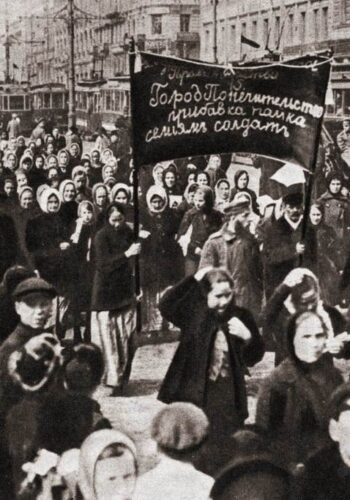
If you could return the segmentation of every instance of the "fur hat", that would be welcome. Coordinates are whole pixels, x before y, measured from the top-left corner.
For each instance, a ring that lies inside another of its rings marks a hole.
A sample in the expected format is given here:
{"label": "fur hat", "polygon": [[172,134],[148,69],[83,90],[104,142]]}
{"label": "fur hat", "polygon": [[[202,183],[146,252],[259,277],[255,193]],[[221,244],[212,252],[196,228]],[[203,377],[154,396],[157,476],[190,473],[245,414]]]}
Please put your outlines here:
{"label": "fur hat", "polygon": [[207,437],[209,430],[209,422],[205,414],[201,409],[190,403],[177,402],[170,404],[161,410],[155,417],[152,422],[151,433],[152,437],[160,447],[166,450],[180,452],[188,452],[202,443]]}
{"label": "fur hat", "polygon": [[104,370],[104,362],[101,349],[97,345],[90,343],[92,344],[80,344],[76,345],[67,353],[65,353],[66,359],[63,369],[64,382],[69,390],[78,391],[84,391],[93,389],[100,383]]}

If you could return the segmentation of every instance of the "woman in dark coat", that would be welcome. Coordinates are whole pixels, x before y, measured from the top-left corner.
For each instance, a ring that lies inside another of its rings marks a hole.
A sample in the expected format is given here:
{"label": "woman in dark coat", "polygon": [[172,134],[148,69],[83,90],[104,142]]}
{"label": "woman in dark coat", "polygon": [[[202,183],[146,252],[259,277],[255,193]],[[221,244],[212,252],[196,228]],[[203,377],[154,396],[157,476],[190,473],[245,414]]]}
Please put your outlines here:
{"label": "woman in dark coat", "polygon": [[145,311],[147,315],[147,325],[146,330],[150,331],[154,330],[158,330],[162,327],[162,323],[158,308],[160,297],[165,288],[173,284],[182,277],[181,269],[182,259],[181,250],[175,239],[179,224],[179,221],[174,211],[168,208],[168,200],[166,190],[159,186],[151,186],[146,194],[147,210],[141,211],[141,217],[142,229],[149,233],[143,244],[142,262],[141,266],[142,272],[142,282],[144,297]]}
{"label": "woman in dark coat", "polygon": [[310,454],[327,443],[329,439],[328,430],[328,401],[335,388],[342,383],[342,378],[338,370],[334,367],[332,353],[337,355],[339,348],[335,338],[331,338],[328,327],[323,317],[312,311],[307,311],[294,316],[291,320],[287,330],[287,339],[289,355],[263,382],[258,399],[256,418],[256,424],[267,433],[280,457],[284,459],[288,466],[302,462]]}
{"label": "woman in dark coat", "polygon": [[246,391],[244,377],[247,365],[252,366],[263,358],[264,346],[255,322],[250,312],[234,304],[232,279],[226,270],[219,268],[210,270],[206,269],[199,270],[194,276],[188,277],[166,292],[160,303],[160,310],[164,318],[181,329],[180,343],[163,382],[158,397],[164,403],[179,401],[190,402],[202,408],[206,413],[211,424],[211,433],[209,450],[210,460],[218,466],[222,453],[222,447],[227,446],[229,436],[242,424],[248,415]]}
{"label": "woman in dark coat", "polygon": [[176,166],[173,164],[171,164],[163,170],[163,185],[166,192],[168,196],[173,195],[177,196],[182,195],[182,190],[178,178],[178,174]]}
{"label": "woman in dark coat", "polygon": [[126,184],[122,183],[117,183],[112,187],[110,194],[110,201],[120,203],[125,206],[125,213],[126,221],[132,228],[134,221],[134,208],[132,204],[132,191],[131,187]]}
{"label": "woman in dark coat", "polygon": [[136,324],[134,286],[130,259],[140,253],[140,244],[133,242],[133,231],[125,222],[124,206],[114,202],[108,208],[106,212],[106,221],[104,227],[98,231],[94,239],[95,267],[92,296],[92,341],[103,348],[106,370],[103,383],[114,388],[115,392],[119,391],[127,381],[130,373],[132,359],[134,350],[133,346]]}
{"label": "woman in dark coat", "polygon": [[249,173],[245,170],[238,170],[234,176],[234,187],[231,192],[231,196],[230,199],[233,200],[235,196],[238,192],[247,192],[251,196],[252,204],[252,209],[255,214],[260,215],[257,203],[257,198],[256,193],[252,190],[248,188],[249,182]]}
{"label": "woman in dark coat", "polygon": [[67,179],[62,181],[59,187],[59,191],[62,199],[62,204],[60,210],[60,214],[63,221],[67,228],[70,228],[74,221],[76,220],[78,211],[78,204],[75,200],[76,194],[76,189],[73,180]]}
{"label": "woman in dark coat", "polygon": [[106,185],[101,182],[99,182],[92,187],[92,199],[94,206],[97,219],[96,223],[97,225],[97,229],[101,229],[105,222],[106,214],[106,210],[108,206],[109,198],[109,194]]}
{"label": "woman in dark coat", "polygon": [[179,238],[179,243],[182,248],[185,259],[185,273],[187,276],[193,274],[197,270],[199,263],[202,250],[204,244],[212,233],[216,232],[221,228],[223,217],[221,213],[213,208],[214,204],[214,199],[212,189],[206,186],[202,186],[197,189],[194,196],[194,208],[190,209],[184,216],[181,222],[178,234]]}

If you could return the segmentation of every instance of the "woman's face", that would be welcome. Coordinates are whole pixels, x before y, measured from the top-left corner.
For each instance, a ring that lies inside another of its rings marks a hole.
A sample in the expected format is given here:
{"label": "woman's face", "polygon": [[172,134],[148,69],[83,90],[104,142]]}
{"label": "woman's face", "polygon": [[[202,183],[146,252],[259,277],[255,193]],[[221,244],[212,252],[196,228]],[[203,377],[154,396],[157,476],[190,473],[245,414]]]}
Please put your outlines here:
{"label": "woman's face", "polygon": [[[38,156],[35,161],[35,166],[37,169],[42,170],[44,166],[44,159],[40,156]],[[56,166],[55,164],[54,166]]]}
{"label": "woman's face", "polygon": [[111,151],[107,150],[103,152],[103,159],[106,163],[112,156],[112,155]]}
{"label": "woman's face", "polygon": [[199,210],[203,207],[205,206],[205,201],[203,193],[195,193],[194,196],[193,202],[196,209]]}
{"label": "woman's face", "polygon": [[5,194],[9,197],[12,197],[14,195],[15,191],[15,187],[13,183],[7,182],[4,186],[4,190]]}
{"label": "woman's face", "polygon": [[216,169],[218,169],[220,167],[221,161],[220,157],[215,155],[211,159],[211,166]]}
{"label": "woman's face", "polygon": [[199,173],[197,177],[197,184],[200,186],[208,186],[209,184],[209,182],[207,176],[203,173]]}
{"label": "woman's face", "polygon": [[36,147],[37,147],[41,148],[43,144],[43,142],[41,138],[40,137],[36,139],[35,143]]}
{"label": "woman's face", "polygon": [[29,148],[31,151],[35,151],[36,146],[35,142],[30,142],[29,144]]}
{"label": "woman's face", "polygon": [[124,190],[119,190],[116,194],[114,198],[114,201],[118,202],[125,205],[128,203],[128,199],[127,195]]}
{"label": "woman's face", "polygon": [[111,166],[107,166],[104,170],[104,179],[106,179],[113,176],[114,172],[114,170]]}
{"label": "woman's face", "polygon": [[57,167],[58,165],[58,161],[56,157],[50,157],[47,164],[47,169],[49,169],[53,167]]}
{"label": "woman's face", "polygon": [[48,199],[47,205],[47,209],[48,213],[57,213],[59,209],[59,201],[56,195],[52,194]]}
{"label": "woman's face", "polygon": [[124,215],[115,208],[110,212],[109,218],[108,220],[110,225],[115,228],[118,228],[125,220],[125,219]]}
{"label": "woman's face", "polygon": [[218,192],[222,200],[228,200],[230,195],[230,188],[227,182],[221,182],[218,187]]}
{"label": "woman's face", "polygon": [[174,187],[176,180],[175,174],[172,172],[167,172],[165,176],[165,185],[170,188]]}
{"label": "woman's face", "polygon": [[334,179],[330,182],[329,187],[329,189],[330,193],[335,194],[339,194],[341,190],[342,186],[342,184],[340,180],[338,179]]}
{"label": "woman's face", "polygon": [[87,224],[91,222],[93,217],[93,212],[88,207],[84,207],[81,212],[81,218],[84,224]]}
{"label": "woman's face", "polygon": [[322,213],[317,207],[313,206],[312,205],[310,212],[310,219],[312,224],[316,226],[319,225],[322,219]]}
{"label": "woman's face", "polygon": [[95,164],[99,162],[100,158],[99,152],[98,151],[94,151],[91,156],[92,162],[93,163]]}
{"label": "woman's face", "polygon": [[105,189],[101,187],[100,186],[97,190],[95,195],[96,205],[100,207],[104,207],[106,205],[107,201],[107,193]]}
{"label": "woman's face", "polygon": [[187,203],[188,201],[189,205],[192,205],[193,207],[194,201],[194,197],[195,193],[192,191],[193,192],[189,192],[187,196]]}
{"label": "woman's face", "polygon": [[32,206],[34,201],[33,195],[34,194],[29,191],[26,190],[21,197],[20,202],[21,207],[24,209],[28,209]]}
{"label": "woman's face", "polygon": [[190,175],[189,173],[188,180],[188,185],[190,185],[196,182],[196,173],[191,173]]}
{"label": "woman's face", "polygon": [[25,139],[23,137],[19,137],[17,140],[17,143],[19,147],[24,147],[25,145]]}
{"label": "woman's face", "polygon": [[307,363],[315,363],[322,355],[326,346],[327,336],[320,319],[316,315],[311,315],[301,322],[297,328],[293,342],[296,357],[301,361]]}
{"label": "woman's face", "polygon": [[164,205],[164,201],[161,197],[156,195],[155,197],[154,195],[150,201],[151,206],[154,211],[158,211],[161,210]]}
{"label": "woman's face", "polygon": [[32,164],[32,163],[30,159],[25,159],[22,163],[22,169],[26,171],[27,172],[31,170]]}
{"label": "woman's face", "polygon": [[136,481],[136,474],[135,461],[133,455],[129,450],[125,450],[123,454],[119,457],[111,457],[100,460],[96,463],[95,472],[95,482],[96,500],[131,500],[134,492]]}
{"label": "woman's face", "polygon": [[161,183],[162,182],[163,170],[162,168],[159,168],[155,170],[154,175],[156,180]]}
{"label": "woman's face", "polygon": [[74,200],[76,193],[74,184],[70,183],[68,183],[65,187],[63,194],[63,199],[65,202],[69,202]]}
{"label": "woman's face", "polygon": [[16,169],[16,159],[15,155],[9,154],[7,160],[8,168],[13,171]]}
{"label": "woman's face", "polygon": [[70,151],[72,156],[77,157],[79,154],[79,149],[78,145],[74,144],[72,144]]}
{"label": "woman's face", "polygon": [[232,299],[233,291],[230,283],[226,281],[227,282],[222,282],[214,283],[211,288],[210,292],[208,293],[207,300],[207,304],[209,309],[215,310],[218,314],[222,314]]}
{"label": "woman's face", "polygon": [[68,156],[66,152],[62,152],[59,157],[59,161],[60,165],[64,166],[68,165]]}
{"label": "woman's face", "polygon": [[20,188],[24,186],[28,185],[28,180],[25,174],[21,173],[22,174],[18,174],[16,178],[17,182],[17,187]]}
{"label": "woman's face", "polygon": [[48,143],[46,149],[47,154],[53,154],[54,152],[54,144],[52,143]]}
{"label": "woman's face", "polygon": [[238,189],[245,189],[247,187],[248,183],[248,175],[245,173],[238,178],[237,185]]}

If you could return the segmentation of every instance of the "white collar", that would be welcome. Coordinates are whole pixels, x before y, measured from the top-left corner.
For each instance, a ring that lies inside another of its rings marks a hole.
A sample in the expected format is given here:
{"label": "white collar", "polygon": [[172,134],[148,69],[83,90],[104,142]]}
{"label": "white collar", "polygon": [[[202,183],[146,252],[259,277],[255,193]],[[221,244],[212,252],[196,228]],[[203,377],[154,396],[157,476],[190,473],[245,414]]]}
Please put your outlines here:
{"label": "white collar", "polygon": [[303,218],[303,216],[300,216],[299,220],[296,222],[292,221],[287,215],[288,214],[284,214],[284,217],[285,219],[291,227],[295,230],[298,228]]}

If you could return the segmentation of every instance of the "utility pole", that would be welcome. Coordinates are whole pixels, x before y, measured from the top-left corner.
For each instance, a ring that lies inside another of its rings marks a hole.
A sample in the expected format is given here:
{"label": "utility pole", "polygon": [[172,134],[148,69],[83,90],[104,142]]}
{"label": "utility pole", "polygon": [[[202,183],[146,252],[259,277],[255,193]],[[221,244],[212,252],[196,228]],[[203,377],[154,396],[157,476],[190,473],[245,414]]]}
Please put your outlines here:
{"label": "utility pole", "polygon": [[218,63],[217,50],[217,10],[218,0],[212,0],[213,2],[213,53],[214,63]]}
{"label": "utility pole", "polygon": [[5,24],[6,36],[4,45],[5,47],[5,59],[6,63],[5,76],[5,83],[10,83],[10,48],[9,29],[8,8],[8,3],[6,0],[5,9]]}
{"label": "utility pole", "polygon": [[69,101],[68,116],[68,127],[75,126],[76,124],[75,96],[75,76],[74,53],[74,0],[68,0],[68,23],[69,45],[69,51],[68,74],[68,97]]}

